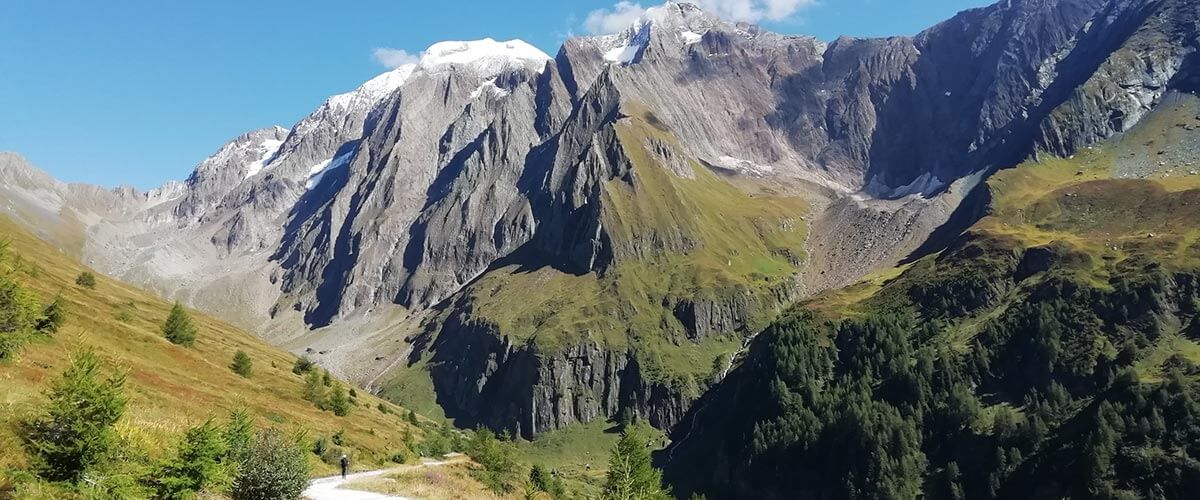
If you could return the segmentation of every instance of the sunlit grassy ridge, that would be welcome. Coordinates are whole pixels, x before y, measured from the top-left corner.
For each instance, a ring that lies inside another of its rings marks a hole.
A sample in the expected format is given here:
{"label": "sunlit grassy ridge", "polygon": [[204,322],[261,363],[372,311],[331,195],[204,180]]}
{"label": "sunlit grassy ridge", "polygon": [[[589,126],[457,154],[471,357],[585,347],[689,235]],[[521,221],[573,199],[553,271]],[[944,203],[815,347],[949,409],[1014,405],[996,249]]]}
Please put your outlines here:
{"label": "sunlit grassy ridge", "polygon": [[[202,423],[211,416],[223,420],[231,410],[245,405],[260,427],[274,426],[287,431],[305,431],[311,439],[345,430],[346,441],[362,464],[385,462],[391,453],[406,449],[403,440],[407,432],[419,440],[421,431],[404,423],[405,412],[383,413],[377,407],[382,401],[360,390],[357,405],[348,417],[337,417],[301,399],[302,379],[291,372],[294,356],[271,347],[251,334],[198,312],[190,313],[200,332],[194,348],[175,346],[162,337],[160,326],[172,305],[133,287],[99,275],[94,291],[74,285],[76,278],[85,268],[67,255],[39,240],[8,219],[0,218],[0,236],[11,242],[9,252],[21,260],[18,280],[48,302],[60,293],[68,309],[68,323],[52,338],[35,341],[14,361],[0,362],[0,448],[0,467],[19,467],[25,462],[13,423],[37,409],[47,384],[65,368],[73,351],[85,347],[94,349],[111,369],[127,369],[130,377],[125,389],[130,397],[129,409],[117,425],[122,436],[152,455],[161,456],[169,452],[186,428]],[[253,361],[253,374],[245,379],[229,369],[235,351],[246,351]],[[332,470],[327,466],[318,466],[319,474]]]}

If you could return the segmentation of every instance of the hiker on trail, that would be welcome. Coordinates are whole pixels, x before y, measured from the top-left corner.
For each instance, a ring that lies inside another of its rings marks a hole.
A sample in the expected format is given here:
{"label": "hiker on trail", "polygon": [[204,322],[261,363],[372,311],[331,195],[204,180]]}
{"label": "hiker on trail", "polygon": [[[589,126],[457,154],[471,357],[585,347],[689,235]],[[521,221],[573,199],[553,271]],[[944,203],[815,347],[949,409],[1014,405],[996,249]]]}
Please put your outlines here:
{"label": "hiker on trail", "polygon": [[343,479],[346,479],[348,473],[349,467],[349,460],[347,456],[343,454],[340,459],[341,473]]}

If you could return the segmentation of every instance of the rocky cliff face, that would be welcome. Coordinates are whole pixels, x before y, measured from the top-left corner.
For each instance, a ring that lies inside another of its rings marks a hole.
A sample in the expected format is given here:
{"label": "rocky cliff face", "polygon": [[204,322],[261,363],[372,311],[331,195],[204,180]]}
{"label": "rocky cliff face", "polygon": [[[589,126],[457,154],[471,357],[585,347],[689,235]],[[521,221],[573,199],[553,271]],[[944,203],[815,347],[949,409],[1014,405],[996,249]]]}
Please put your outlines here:
{"label": "rocky cliff face", "polygon": [[[291,341],[308,328],[330,328],[393,308],[432,318],[425,334],[440,402],[470,420],[528,435],[633,409],[667,427],[691,400],[686,390],[719,349],[730,350],[782,305],[808,292],[846,283],[908,255],[956,214],[974,213],[961,205],[985,174],[1040,150],[1063,155],[1132,126],[1169,91],[1197,88],[1196,11],[1184,0],[1008,0],[961,14],[912,38],[820,40],[775,34],[750,25],[724,22],[689,4],[667,3],[615,35],[570,39],[553,59],[521,41],[445,42],[429,48],[419,62],[383,74],[351,92],[333,97],[290,129],[268,128],[239,137],[199,165],[189,181],[146,193],[68,187],[24,170],[5,169],[4,194],[38,219],[60,217],[87,229],[83,252],[98,268]],[[684,369],[654,357],[677,352],[710,358]],[[342,364],[373,354],[345,352]]]}
{"label": "rocky cliff face", "polygon": [[442,326],[448,334],[436,335],[430,370],[442,407],[463,426],[481,425],[530,438],[541,432],[612,417],[624,409],[630,409],[656,427],[668,429],[677,423],[697,394],[682,394],[675,388],[647,380],[636,358],[628,353],[588,341],[551,352],[543,352],[533,345],[513,345],[495,326],[473,320],[467,311],[454,315]]}

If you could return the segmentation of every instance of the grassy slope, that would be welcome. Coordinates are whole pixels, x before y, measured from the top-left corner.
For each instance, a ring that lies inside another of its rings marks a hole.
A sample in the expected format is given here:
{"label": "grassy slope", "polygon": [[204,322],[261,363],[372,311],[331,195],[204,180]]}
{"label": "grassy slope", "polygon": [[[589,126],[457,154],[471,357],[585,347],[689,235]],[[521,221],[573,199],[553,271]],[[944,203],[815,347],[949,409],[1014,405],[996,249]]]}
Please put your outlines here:
{"label": "grassy slope", "polygon": [[[345,429],[349,445],[358,450],[360,465],[385,462],[390,452],[403,448],[403,436],[410,428],[399,416],[380,413],[377,398],[360,392],[359,405],[346,419],[321,411],[300,398],[302,379],[291,372],[294,356],[269,346],[249,333],[198,312],[191,313],[200,333],[194,349],[172,345],[160,335],[159,328],[171,305],[136,288],[99,275],[94,291],[74,286],[75,278],[85,267],[25,231],[10,220],[0,217],[0,236],[11,241],[11,250],[33,270],[20,275],[21,282],[36,291],[45,303],[60,293],[68,305],[68,325],[53,338],[33,342],[15,362],[0,363],[0,422],[0,447],[11,452],[0,453],[0,468],[22,464],[19,441],[10,424],[37,408],[47,383],[59,375],[69,362],[69,353],[83,346],[94,348],[109,365],[128,367],[130,404],[124,418],[118,424],[121,434],[158,456],[168,451],[186,427],[198,424],[211,417],[223,418],[238,405],[249,407],[259,426],[276,426],[286,430],[305,429],[311,438]],[[247,380],[235,374],[228,368],[235,350],[245,350],[254,361],[254,374]],[[125,311],[133,318],[122,322],[116,314]],[[317,472],[328,472],[332,468],[320,466]],[[412,429],[413,436],[420,437],[420,431]]]}
{"label": "grassy slope", "polygon": [[[1052,245],[1059,253],[1072,255],[1068,269],[1079,279],[1101,289],[1110,289],[1109,277],[1139,260],[1150,260],[1169,270],[1192,270],[1200,267],[1200,175],[1193,175],[1195,160],[1190,148],[1200,145],[1200,99],[1185,95],[1153,112],[1138,126],[1122,136],[1087,149],[1072,158],[1046,158],[996,173],[987,182],[992,194],[991,212],[969,230],[970,237],[1006,248],[1019,249]],[[936,277],[935,255],[912,264],[880,273],[849,287],[827,292],[807,302],[809,307],[828,318],[858,315],[888,297],[887,291],[897,291],[913,282]],[[1165,335],[1138,367],[1144,381],[1158,380],[1162,374],[1162,362],[1175,353],[1200,363],[1200,344],[1179,335]],[[981,326],[1003,313],[1007,300],[1001,300],[999,305],[961,319],[945,331],[952,345],[964,351]],[[1122,176],[1123,167],[1139,163],[1155,172],[1135,177]],[[1013,290],[1009,298],[1016,298],[1021,290]]]}

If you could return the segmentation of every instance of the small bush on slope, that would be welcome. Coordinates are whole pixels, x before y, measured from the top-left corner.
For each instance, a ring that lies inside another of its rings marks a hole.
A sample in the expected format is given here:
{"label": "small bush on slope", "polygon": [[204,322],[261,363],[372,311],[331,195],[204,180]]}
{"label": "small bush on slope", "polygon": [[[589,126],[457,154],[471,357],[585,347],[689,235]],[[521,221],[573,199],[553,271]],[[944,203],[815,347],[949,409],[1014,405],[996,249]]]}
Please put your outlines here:
{"label": "small bush on slope", "polygon": [[75,282],[77,285],[87,289],[94,289],[96,286],[96,279],[94,274],[88,271],[84,271],[76,278]]}
{"label": "small bush on slope", "polygon": [[299,447],[294,440],[289,440],[277,430],[271,429],[259,434],[246,460],[242,465],[235,481],[231,496],[235,500],[290,500],[298,497],[307,483],[310,471],[305,451]]}
{"label": "small bush on slope", "polygon": [[235,352],[231,366],[232,370],[243,377],[250,377],[252,373],[252,361],[248,354],[241,350]]}

